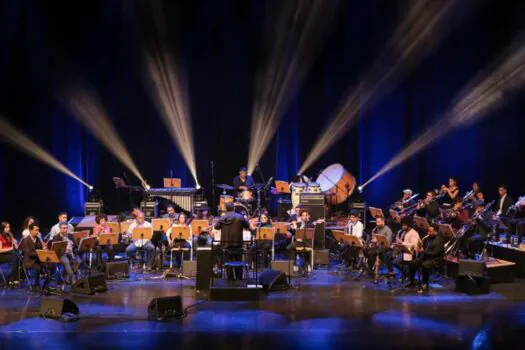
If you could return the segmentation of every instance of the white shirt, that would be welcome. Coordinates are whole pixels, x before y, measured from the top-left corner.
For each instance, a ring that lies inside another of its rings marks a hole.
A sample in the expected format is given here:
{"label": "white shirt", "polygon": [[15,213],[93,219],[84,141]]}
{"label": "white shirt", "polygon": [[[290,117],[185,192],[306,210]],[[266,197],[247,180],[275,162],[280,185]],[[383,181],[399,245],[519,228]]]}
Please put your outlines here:
{"label": "white shirt", "polygon": [[499,207],[498,211],[497,211],[496,215],[499,216],[502,214],[503,204],[505,199],[507,195],[508,194],[504,194],[501,198],[500,200]]}
{"label": "white shirt", "polygon": [[[417,249],[420,239],[420,237],[418,233],[414,229],[410,229],[409,231],[405,233],[403,241],[403,245],[410,249],[408,250],[414,251]],[[406,261],[412,261],[414,255],[406,253],[403,253],[403,260]]]}
{"label": "white shirt", "polygon": [[[51,229],[49,235],[48,240],[52,240],[54,236],[56,236],[60,231],[59,227],[60,223],[56,223]],[[74,232],[74,227],[70,224],[68,224],[68,232],[66,233],[70,234]]]}
{"label": "white shirt", "polygon": [[348,223],[347,230],[347,234],[350,235],[355,236],[360,239],[362,238],[363,234],[363,224],[359,221],[357,221],[354,225],[351,220]]}
{"label": "white shirt", "polygon": [[[137,224],[137,222],[133,221],[130,225],[127,232],[127,236],[131,238],[132,236],[133,230],[136,228],[152,228],[152,224],[146,221],[145,221],[141,224]],[[149,239],[140,239],[133,242],[137,247],[141,247],[149,242]]]}
{"label": "white shirt", "polygon": [[193,234],[192,231],[192,227],[188,225],[185,225],[175,224],[171,226],[166,233],[167,239],[169,244],[170,243],[171,245],[172,241],[171,236],[172,228],[181,227],[187,227],[189,228],[190,238],[191,239],[187,240],[186,241],[191,244],[192,242],[192,238]]}
{"label": "white shirt", "polygon": [[24,229],[22,233],[23,238],[25,238],[25,237],[30,235],[30,233],[29,229]]}

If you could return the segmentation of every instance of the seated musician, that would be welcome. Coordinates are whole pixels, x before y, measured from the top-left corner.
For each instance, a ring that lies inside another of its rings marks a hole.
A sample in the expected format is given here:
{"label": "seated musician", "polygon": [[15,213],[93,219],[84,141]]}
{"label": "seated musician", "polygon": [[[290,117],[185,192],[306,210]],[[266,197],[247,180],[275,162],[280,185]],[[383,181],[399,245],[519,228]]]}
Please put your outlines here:
{"label": "seated musician", "polygon": [[166,208],[166,213],[161,217],[163,218],[167,218],[171,220],[174,224],[176,222],[179,216],[178,212],[177,214],[174,207],[172,204],[169,204]]}
{"label": "seated musician", "polygon": [[483,202],[478,202],[476,205],[474,214],[473,215],[473,225],[472,232],[469,233],[467,240],[467,253],[470,258],[474,258],[476,254],[480,254],[482,252],[484,243],[488,238],[489,234],[492,232],[492,228],[490,224],[486,220],[483,214],[484,210],[484,206]]}
{"label": "seated musician", "polygon": [[[396,242],[393,244],[405,247],[409,252],[398,253],[394,261],[394,266],[400,270],[405,277],[408,277],[408,272],[406,269],[407,265],[412,261],[416,252],[420,241],[420,237],[416,230],[413,229],[413,217],[404,217],[402,220],[402,230],[396,238]],[[395,248],[394,245],[394,249],[399,249],[401,248]]]}
{"label": "seated musician", "polygon": [[[143,248],[146,252],[147,256],[148,270],[151,270],[155,260],[155,248],[149,239],[139,239],[135,241],[130,243],[126,249],[127,256],[131,261],[135,261],[136,253],[138,248]],[[131,223],[126,234],[127,239],[131,239],[132,237],[133,230],[137,228],[152,228],[151,223],[145,221],[145,217],[143,212],[138,212],[136,215],[135,221]]]}
{"label": "seated musician", "polygon": [[415,275],[418,269],[422,268],[422,286],[421,291],[429,291],[429,278],[432,271],[433,270],[439,267],[440,261],[443,259],[445,240],[439,233],[439,227],[434,224],[429,226],[427,234],[423,239],[422,246],[423,244],[423,252],[418,258],[409,263],[409,282],[408,287],[412,287],[416,285],[415,280]]}
{"label": "seated musician", "polygon": [[[53,226],[50,231],[47,240],[52,240],[54,236],[58,234],[60,230],[60,227],[59,227],[62,222],[66,222],[67,224],[68,218],[68,214],[65,212],[60,212],[58,216],[58,223]],[[74,231],[74,227],[70,224],[68,224],[68,234],[72,234]]]}
{"label": "seated musician", "polygon": [[[250,253],[248,257],[248,261],[251,267],[252,266],[255,256],[257,250],[260,250],[262,253],[262,261],[263,267],[269,267],[272,247],[273,241],[271,240],[264,240],[260,239],[257,244],[252,244],[250,248]],[[269,214],[265,212],[261,213],[259,223],[255,226],[258,228],[269,227],[273,227],[271,220],[268,215]]]}
{"label": "seated musician", "polygon": [[[102,234],[106,234],[111,233],[111,229],[107,224],[107,216],[104,214],[100,214],[96,216],[95,221],[97,225],[93,229],[93,235],[98,237]],[[102,265],[102,253],[103,251],[107,254],[108,258],[108,262],[113,261],[114,255],[113,246],[110,244],[106,244],[104,245],[97,245],[97,251],[96,249],[97,259],[97,264],[100,268]]]}
{"label": "seated musician", "polygon": [[[311,221],[311,215],[308,209],[302,208],[300,215],[300,220],[293,226],[297,229],[293,231],[309,228],[315,228],[316,224],[320,222],[320,220],[316,221]],[[296,239],[290,243],[286,248],[289,255],[290,260],[294,260],[295,253],[298,246],[305,246],[305,244],[301,239]],[[310,263],[310,253],[306,252],[305,260],[307,265],[311,268]]]}
{"label": "seated musician", "polygon": [[59,258],[64,267],[66,271],[67,276],[66,283],[74,283],[76,279],[75,277],[75,273],[78,269],[81,263],[81,259],[73,252],[73,243],[68,237],[68,232],[69,228],[67,222],[59,223],[59,232],[51,239],[47,243],[47,248],[51,249],[53,241],[54,242],[68,241],[66,252],[61,256]]}
{"label": "seated musician", "polygon": [[300,220],[300,215],[302,208],[302,206],[301,205],[297,205],[294,209],[294,211],[290,216],[287,221],[288,223],[297,222]]}
{"label": "seated musician", "polygon": [[[354,236],[362,240],[364,239],[363,235],[364,225],[359,221],[359,217],[357,211],[352,211],[350,215],[350,219],[347,226],[346,231],[346,235]],[[341,253],[344,263],[346,267],[351,267],[352,263],[356,265],[358,258],[360,252],[360,248],[355,246],[351,246],[346,243],[341,245]]]}
{"label": "seated musician", "polygon": [[36,222],[37,221],[35,217],[31,216],[29,216],[24,219],[23,226],[22,238],[26,238],[25,237],[30,235],[29,225],[30,225]]}
{"label": "seated musician", "polygon": [[445,208],[448,208],[452,207],[458,197],[459,191],[456,178],[450,177],[447,186],[443,185],[442,184],[440,192],[445,195],[444,196],[443,201],[442,203]]}
{"label": "seated musician", "polygon": [[[372,232],[371,246],[367,251],[368,259],[368,263],[370,271],[374,271],[374,266],[378,259],[386,265],[389,275],[393,275],[393,268],[391,251],[390,247],[392,242],[392,237],[393,233],[389,227],[385,225],[385,219],[382,217],[376,217],[376,225]],[[388,242],[388,246],[378,246],[375,237],[376,235],[380,235],[385,236]],[[376,272],[374,275],[374,283],[378,283],[378,275]]]}
{"label": "seated musician", "polygon": [[[194,236],[192,245],[195,252],[197,246],[211,245],[211,236],[209,232],[203,228],[198,236]],[[209,208],[199,208],[197,212],[196,220],[206,220],[210,226],[213,225],[214,219],[213,215],[211,215]]]}
{"label": "seated musician", "polygon": [[440,214],[439,209],[439,204],[436,200],[436,195],[434,191],[428,191],[424,200],[418,204],[417,209],[417,215],[425,218],[430,223],[439,217]]}
{"label": "seated musician", "polygon": [[[226,250],[225,261],[242,261],[242,257],[241,250],[243,246],[243,230],[248,229],[253,229],[245,217],[234,211],[234,203],[229,202],[225,204],[226,214],[220,218],[214,226],[215,230],[221,230],[221,238],[220,245],[223,250]],[[229,281],[233,281],[235,279],[242,279],[243,274],[243,270],[242,266],[238,266],[233,269],[229,268],[227,270],[227,277]]]}
{"label": "seated musician", "polygon": [[[40,237],[40,229],[38,223],[31,223],[28,228],[30,234],[22,239],[20,243],[19,248],[23,255],[22,263],[26,269],[33,271],[35,276],[35,285],[37,290],[40,290],[40,274],[43,270],[43,267],[37,256],[36,250],[39,250],[47,248],[43,243]],[[45,289],[50,280],[48,276],[44,285],[43,289]]]}
{"label": "seated musician", "polygon": [[237,190],[241,191],[248,190],[250,186],[251,186],[255,184],[254,180],[251,176],[247,175],[247,168],[243,166],[239,170],[239,175],[234,178],[233,181],[233,185]]}
{"label": "seated musician", "polygon": [[463,207],[463,200],[458,198],[454,203],[452,209],[448,215],[446,215],[446,221],[451,225],[453,229],[457,230],[463,226],[464,224],[468,222],[469,218],[469,214],[467,209]]}
{"label": "seated musician", "polygon": [[18,247],[18,243],[10,231],[10,224],[7,222],[0,222],[0,263],[11,263],[11,273],[9,281],[8,280],[9,285],[14,285],[19,284],[19,266]]}
{"label": "seated musician", "polygon": [[[182,212],[178,217],[178,219],[166,233],[167,238],[168,242],[168,247],[170,250],[174,248],[191,248],[191,237],[193,237],[192,232],[192,228],[187,223],[187,218],[186,214]],[[175,239],[170,238],[174,227],[188,227],[190,232],[190,240],[187,240],[176,237]],[[180,269],[182,266],[182,256],[183,252],[180,250],[175,252],[175,267]]]}

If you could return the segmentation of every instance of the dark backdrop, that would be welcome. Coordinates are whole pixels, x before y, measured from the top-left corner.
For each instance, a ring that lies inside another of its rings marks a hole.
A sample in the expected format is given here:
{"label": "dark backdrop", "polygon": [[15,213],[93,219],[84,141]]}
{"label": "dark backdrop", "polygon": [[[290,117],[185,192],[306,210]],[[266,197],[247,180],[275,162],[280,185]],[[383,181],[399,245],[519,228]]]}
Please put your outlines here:
{"label": "dark backdrop", "polygon": [[[124,167],[75,122],[54,98],[54,88],[64,80],[81,77],[96,89],[139,169],[152,186],[160,186],[162,178],[172,171],[189,187],[194,184],[178,151],[171,141],[142,84],[141,42],[149,40],[143,29],[148,27],[144,2],[122,0],[80,1],[52,1],[11,0],[1,2],[0,15],[0,113],[31,136],[73,171],[99,188],[107,205],[114,211],[119,209],[111,178],[125,171]],[[171,49],[185,65],[188,79],[199,179],[211,196],[210,162],[214,160],[216,183],[230,182],[239,166],[247,163],[250,120],[253,102],[255,73],[264,63],[265,51],[262,44],[263,23],[272,19],[280,1],[204,0],[200,1],[169,1],[164,12],[168,22]],[[446,110],[456,94],[476,73],[493,59],[522,30],[525,7],[521,1],[464,1],[459,10],[465,12],[462,20],[434,53],[420,64],[406,64],[400,84],[373,107],[360,113],[358,123],[309,170],[310,175],[335,162],[341,163],[362,183]],[[261,161],[263,174],[288,181],[297,171],[327,120],[334,112],[343,94],[381,50],[407,5],[407,1],[371,0],[367,1],[341,1],[330,33],[324,41],[321,52],[283,117],[279,130]],[[524,191],[521,173],[522,152],[519,140],[525,123],[523,93],[510,97],[510,102],[477,124],[451,134],[367,187],[363,199],[376,205],[386,205],[398,198],[401,188],[411,187],[420,192],[446,183],[448,175],[458,176],[463,193],[473,180],[479,180],[489,197],[495,197],[497,183],[507,183],[513,195]],[[4,143],[0,143],[0,216],[18,227],[25,215],[36,215],[46,224],[52,224],[58,211],[67,210],[72,214],[80,214],[87,194],[83,186]]]}

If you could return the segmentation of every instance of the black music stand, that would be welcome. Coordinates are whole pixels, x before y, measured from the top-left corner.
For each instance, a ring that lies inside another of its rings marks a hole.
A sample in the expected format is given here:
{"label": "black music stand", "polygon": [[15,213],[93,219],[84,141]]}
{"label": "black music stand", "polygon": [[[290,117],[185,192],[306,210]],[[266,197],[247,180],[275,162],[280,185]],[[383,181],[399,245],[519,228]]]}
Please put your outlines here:
{"label": "black music stand", "polygon": [[88,274],[91,275],[92,265],[92,261],[93,253],[94,249],[98,243],[98,238],[95,236],[91,236],[89,237],[81,238],[78,250],[80,252],[87,252],[89,255],[88,262],[89,260],[88,269]]}

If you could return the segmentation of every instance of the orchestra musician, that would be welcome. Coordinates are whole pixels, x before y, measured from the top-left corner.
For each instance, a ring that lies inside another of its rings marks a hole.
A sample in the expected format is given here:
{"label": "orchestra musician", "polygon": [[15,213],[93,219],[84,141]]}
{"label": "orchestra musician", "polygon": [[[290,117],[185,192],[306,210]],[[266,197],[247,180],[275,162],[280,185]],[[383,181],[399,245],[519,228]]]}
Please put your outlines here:
{"label": "orchestra musician", "polygon": [[439,204],[436,200],[436,195],[434,191],[428,191],[424,200],[419,203],[416,210],[418,216],[426,218],[428,222],[432,222],[440,216],[439,208]]}
{"label": "orchestra musician", "polygon": [[450,211],[446,213],[444,218],[446,222],[447,222],[451,225],[453,229],[457,230],[461,228],[464,224],[468,222],[469,218],[469,214],[467,209],[463,208],[463,203],[462,199],[457,198],[453,206]]}
{"label": "orchestra musician", "polygon": [[[168,247],[170,250],[175,248],[179,248],[175,254],[175,267],[181,270],[182,266],[182,255],[183,253],[181,249],[191,249],[191,244],[193,235],[192,232],[192,227],[187,224],[187,215],[182,211],[179,215],[177,220],[172,226],[166,233],[166,235],[168,242]],[[173,239],[170,237],[174,227],[188,227],[190,234],[190,239],[186,240],[182,238],[175,237],[177,238]]]}
{"label": "orchestra musician", "polygon": [[172,204],[168,204],[166,208],[166,213],[161,217],[169,219],[174,223],[177,221],[179,215],[180,214],[176,213],[174,206]]}
{"label": "orchestra musician", "polygon": [[[37,291],[40,290],[40,274],[43,270],[45,272],[41,263],[38,258],[36,251],[47,248],[43,243],[40,237],[40,229],[37,223],[33,223],[28,226],[30,234],[23,238],[20,243],[19,248],[23,255],[22,263],[27,270],[33,270],[35,277],[35,286]],[[43,288],[44,290],[50,281],[49,276],[51,275],[47,274],[48,278],[46,278]]]}
{"label": "orchestra musician", "polygon": [[301,205],[297,205],[294,209],[294,211],[290,216],[287,221],[288,223],[297,222],[300,220],[300,215],[302,207]]}
{"label": "orchestra musician", "polygon": [[[96,225],[93,229],[93,235],[98,237],[102,234],[106,234],[111,233],[111,228],[107,224],[108,219],[106,214],[98,214],[95,219]],[[97,245],[96,251],[97,259],[97,265],[102,268],[102,252],[105,252],[108,257],[108,263],[114,260],[114,254],[113,247],[110,243],[105,245]]]}
{"label": "orchestra musician", "polygon": [[495,209],[495,214],[496,216],[501,218],[506,216],[509,209],[513,204],[513,199],[509,196],[508,195],[506,186],[502,184],[498,188],[498,192],[499,198],[496,203]]}
{"label": "orchestra musician", "polygon": [[[408,272],[406,268],[411,261],[414,260],[414,255],[417,251],[420,241],[420,237],[416,230],[413,229],[413,217],[405,217],[401,219],[402,226],[402,230],[396,239],[395,245],[399,246],[403,246],[409,252],[404,252],[400,254],[395,258],[394,265],[405,277],[409,277]],[[411,286],[410,284],[407,286]]]}
{"label": "orchestra musician", "polygon": [[60,222],[59,225],[59,232],[51,239],[47,243],[47,248],[51,249],[53,242],[67,241],[67,247],[65,252],[59,258],[64,267],[66,271],[67,276],[66,283],[75,283],[76,281],[75,274],[81,264],[81,259],[73,251],[73,243],[68,237],[68,232],[69,228],[67,222]]}
{"label": "orchestra musician", "polygon": [[251,176],[247,175],[247,168],[243,166],[239,170],[239,175],[234,178],[233,181],[233,185],[237,190],[242,191],[248,190],[251,186],[255,184],[254,180]]}
{"label": "orchestra musician", "polygon": [[30,235],[29,225],[30,225],[36,222],[37,221],[35,217],[31,216],[29,216],[24,219],[23,226],[22,238],[26,238],[25,237]]}
{"label": "orchestra musician", "polygon": [[12,234],[10,230],[10,224],[4,221],[0,223],[0,263],[11,262],[11,274],[8,282],[10,286],[19,284],[20,275],[19,272],[19,264],[18,247],[18,243]]}
{"label": "orchestra musician", "polygon": [[445,207],[451,207],[456,200],[458,196],[459,192],[459,190],[456,179],[452,177],[449,177],[448,185],[447,186],[443,185],[441,187],[440,193],[444,194],[443,205]]}
{"label": "orchestra musician", "polygon": [[[294,235],[297,230],[311,228],[315,228],[317,224],[323,222],[323,220],[311,221],[311,215],[308,209],[302,208],[300,214],[300,219],[296,222],[291,223],[292,231]],[[305,246],[305,243],[301,239],[297,239],[293,240],[287,245],[286,250],[288,253],[290,260],[294,260],[297,246]],[[308,269],[314,268],[310,265],[311,259],[311,253],[305,250],[305,264]],[[294,269],[298,268],[294,265]]]}
{"label": "orchestra musician", "polygon": [[[234,203],[229,202],[225,204],[226,213],[224,216],[220,217],[214,227],[217,230],[221,230],[221,242],[220,244],[222,249],[226,250],[225,260],[230,261],[242,261],[242,257],[241,250],[243,246],[243,230],[251,228],[249,223],[244,216],[234,211]],[[231,268],[227,268],[227,279],[232,282],[235,279],[242,279],[243,274],[243,270],[242,266],[238,266],[233,269]]]}
{"label": "orchestra musician", "polygon": [[[250,248],[250,253],[251,253],[248,257],[248,261],[250,266],[252,266],[257,249],[262,252],[263,267],[269,267],[273,240],[266,240],[260,239],[257,244],[253,244]],[[268,213],[265,212],[260,214],[260,219],[256,226],[257,228],[270,227],[274,227],[269,217]]]}
{"label": "orchestra musician", "polygon": [[[60,225],[63,221],[67,223],[68,219],[68,214],[65,212],[60,212],[58,216],[58,223],[53,226],[50,231],[47,240],[52,240],[54,236],[58,234],[60,230]],[[74,227],[70,224],[68,224],[68,234],[72,234],[74,231]]]}
{"label": "orchestra musician", "polygon": [[[199,234],[193,237],[193,243],[192,245],[195,253],[197,246],[210,245],[212,239],[211,235],[208,231],[203,229]],[[204,207],[198,209],[197,214],[195,218],[197,220],[206,220],[210,226],[213,226],[215,220],[213,216],[210,212],[210,208]]]}
{"label": "orchestra musician", "polygon": [[486,219],[482,214],[485,208],[484,202],[478,202],[475,207],[475,211],[472,217],[472,227],[471,232],[466,232],[469,234],[467,240],[467,248],[465,250],[470,258],[475,258],[475,255],[481,253],[483,248],[483,243],[487,240],[489,235],[492,231],[491,224],[487,223]]}
{"label": "orchestra musician", "polygon": [[[135,241],[130,243],[126,249],[127,256],[131,261],[135,261],[136,252],[138,248],[142,247],[146,251],[148,266],[148,270],[151,270],[155,260],[155,247],[149,239],[139,239]],[[145,217],[143,212],[138,212],[134,221],[130,225],[126,234],[126,238],[128,239],[132,238],[132,233],[135,228],[152,228],[151,223],[145,221]]]}
{"label": "orchestra musician", "polygon": [[426,293],[429,289],[429,278],[432,270],[438,268],[440,261],[442,260],[445,249],[445,240],[439,233],[439,228],[437,224],[433,224],[428,227],[427,235],[423,238],[422,245],[422,255],[409,263],[409,287],[412,287],[416,285],[415,280],[415,275],[418,269],[422,268],[422,285],[420,291]]}
{"label": "orchestra musician", "polygon": [[[384,263],[387,268],[389,276],[394,274],[393,269],[392,258],[390,246],[391,246],[393,233],[389,227],[385,225],[385,219],[379,215],[376,219],[376,225],[372,232],[371,244],[367,250],[368,264],[370,271],[374,271],[374,266],[376,263],[377,259],[379,259]],[[381,235],[385,237],[388,243],[388,246],[379,246],[376,240],[376,235]],[[378,282],[378,277],[377,273],[374,273],[374,283],[377,284]]]}
{"label": "orchestra musician", "polygon": [[416,202],[412,199],[413,191],[410,189],[404,189],[403,192],[402,198],[398,201],[391,205],[390,209],[392,209],[398,213],[394,216],[390,215],[387,220],[387,225],[393,230],[397,231],[401,229],[401,222],[400,224],[401,217],[399,214],[400,211],[411,206],[415,205]]}
{"label": "orchestra musician", "polygon": [[[345,230],[347,235],[356,237],[363,241],[363,234],[364,226],[360,221],[358,212],[352,211],[350,215],[350,219]],[[344,242],[341,246],[341,254],[344,263],[346,267],[351,267],[352,263],[356,264],[359,256],[360,248],[355,246],[351,246]]]}

